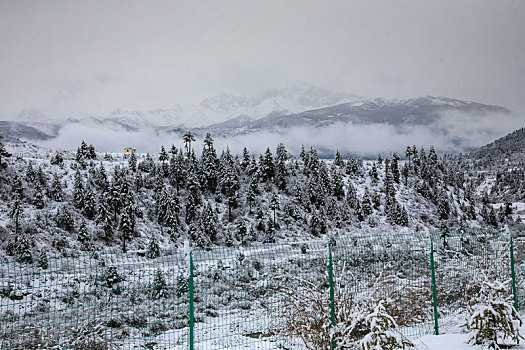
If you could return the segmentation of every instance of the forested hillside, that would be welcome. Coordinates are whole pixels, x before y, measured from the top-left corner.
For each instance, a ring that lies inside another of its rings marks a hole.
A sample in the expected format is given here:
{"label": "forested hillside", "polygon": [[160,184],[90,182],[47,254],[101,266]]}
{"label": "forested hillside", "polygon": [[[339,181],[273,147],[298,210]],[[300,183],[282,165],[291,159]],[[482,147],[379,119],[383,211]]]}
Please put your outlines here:
{"label": "forested hillside", "polygon": [[[87,251],[115,247],[124,250],[147,249],[154,250],[161,246],[180,245],[188,238],[195,246],[226,245],[240,245],[252,242],[273,242],[281,240],[301,240],[320,237],[377,231],[392,234],[401,230],[447,229],[474,226],[501,227],[505,224],[515,225],[520,216],[516,204],[500,198],[497,191],[489,192],[490,174],[473,166],[473,158],[462,156],[438,156],[433,147],[407,147],[402,161],[397,153],[368,162],[350,155],[346,160],[337,152],[331,160],[319,159],[316,149],[304,149],[297,155],[290,154],[282,143],[260,155],[251,154],[246,147],[242,155],[234,155],[228,149],[216,151],[211,135],[207,134],[203,145],[196,145],[192,134],[187,132],[184,136],[185,147],[181,149],[174,147],[162,148],[158,154],[103,154],[96,152],[95,147],[82,142],[76,153],[48,150],[23,143],[1,145],[0,196],[0,246],[4,254],[30,260],[48,252],[66,253],[81,250]],[[499,199],[498,206],[490,202]]]}

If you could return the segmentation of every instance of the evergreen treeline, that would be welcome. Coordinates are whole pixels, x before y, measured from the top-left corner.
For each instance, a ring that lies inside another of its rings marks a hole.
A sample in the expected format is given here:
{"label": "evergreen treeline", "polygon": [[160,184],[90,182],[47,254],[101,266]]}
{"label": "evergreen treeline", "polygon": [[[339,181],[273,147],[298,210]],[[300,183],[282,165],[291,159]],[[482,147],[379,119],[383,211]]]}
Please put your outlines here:
{"label": "evergreen treeline", "polygon": [[[447,229],[455,225],[468,225],[472,221],[495,227],[508,220],[512,211],[510,204],[497,211],[491,206],[488,194],[476,199],[476,189],[483,181],[483,175],[470,169],[465,156],[438,156],[432,146],[427,153],[423,147],[407,146],[403,162],[395,152],[388,157],[366,162],[354,156],[344,159],[337,150],[333,161],[320,160],[315,149],[302,149],[297,157],[292,156],[282,144],[257,156],[245,148],[239,157],[227,149],[218,154],[210,133],[205,136],[200,157],[195,154],[195,138],[189,132],[184,135],[184,148],[172,147],[167,151],[163,146],[158,155],[137,156],[134,152],[123,162],[111,162],[111,154],[102,157],[83,141],[69,164],[59,152],[41,164],[11,157],[0,141],[0,196],[9,206],[8,232],[2,232],[2,247],[6,253],[31,262],[39,251],[45,251],[46,244],[59,251],[74,249],[92,251],[107,245],[120,245],[123,251],[133,248],[148,248],[148,254],[155,257],[159,249],[159,241],[177,243],[187,238],[196,246],[247,244],[254,241],[270,243],[287,236],[312,238],[334,233],[348,233],[357,228],[385,225],[418,228],[422,225]],[[523,182],[523,171],[499,174],[495,186],[508,186],[517,181]]]}

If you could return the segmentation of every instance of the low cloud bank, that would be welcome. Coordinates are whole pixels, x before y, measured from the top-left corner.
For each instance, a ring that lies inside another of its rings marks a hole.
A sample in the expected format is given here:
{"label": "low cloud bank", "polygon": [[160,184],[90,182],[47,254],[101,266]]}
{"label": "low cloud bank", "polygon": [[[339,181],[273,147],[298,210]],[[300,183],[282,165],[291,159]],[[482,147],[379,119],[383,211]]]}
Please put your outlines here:
{"label": "low cloud bank", "polygon": [[[439,153],[465,153],[491,142],[525,125],[525,118],[514,115],[487,115],[483,116],[454,112],[444,113],[436,122],[429,125],[414,125],[398,127],[386,123],[362,125],[339,123],[317,128],[301,127],[258,132],[225,138],[214,135],[216,147],[219,153],[228,146],[233,153],[241,154],[243,147],[247,147],[251,153],[262,153],[269,146],[273,151],[278,143],[284,143],[287,149],[297,156],[303,144],[306,149],[314,146],[324,154],[333,154],[337,148],[341,153],[350,153],[373,158],[379,153],[387,154],[394,151],[403,154],[407,145],[425,146],[426,149],[432,144]],[[120,152],[127,146],[135,147],[140,152],[158,153],[162,144],[167,148],[174,144],[180,149],[184,144],[180,136],[157,131],[152,128],[145,128],[138,132],[105,128],[95,125],[70,124],[64,127],[57,138],[39,144],[46,147],[69,149],[75,150],[82,140],[94,145],[97,150],[103,152]],[[193,145],[198,154],[202,148],[202,139],[197,139]]]}

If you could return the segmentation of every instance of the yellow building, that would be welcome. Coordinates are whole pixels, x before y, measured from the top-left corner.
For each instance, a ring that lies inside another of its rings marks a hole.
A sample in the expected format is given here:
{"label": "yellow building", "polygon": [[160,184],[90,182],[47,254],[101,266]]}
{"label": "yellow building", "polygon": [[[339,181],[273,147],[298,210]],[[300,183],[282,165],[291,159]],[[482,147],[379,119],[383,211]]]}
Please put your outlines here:
{"label": "yellow building", "polygon": [[136,152],[136,148],[129,147],[125,147],[127,148],[124,148],[124,153],[134,153]]}

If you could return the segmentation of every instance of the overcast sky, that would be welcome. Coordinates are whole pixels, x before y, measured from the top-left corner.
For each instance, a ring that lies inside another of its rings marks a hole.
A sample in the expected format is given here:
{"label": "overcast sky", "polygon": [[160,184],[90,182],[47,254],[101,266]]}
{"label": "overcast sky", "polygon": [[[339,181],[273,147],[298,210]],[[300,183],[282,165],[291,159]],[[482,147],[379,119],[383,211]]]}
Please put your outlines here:
{"label": "overcast sky", "polygon": [[281,87],[297,81],[305,81],[325,87],[366,96],[409,97],[425,95],[440,95],[504,106],[521,112],[525,112],[525,1],[369,1],[245,1],[134,1],[130,0],[50,1],[0,0],[0,119],[12,118],[25,108],[36,108],[51,116],[77,116],[108,113],[116,108],[146,110],[171,107],[176,104],[195,104],[205,97],[220,93],[251,94],[268,88]]}

